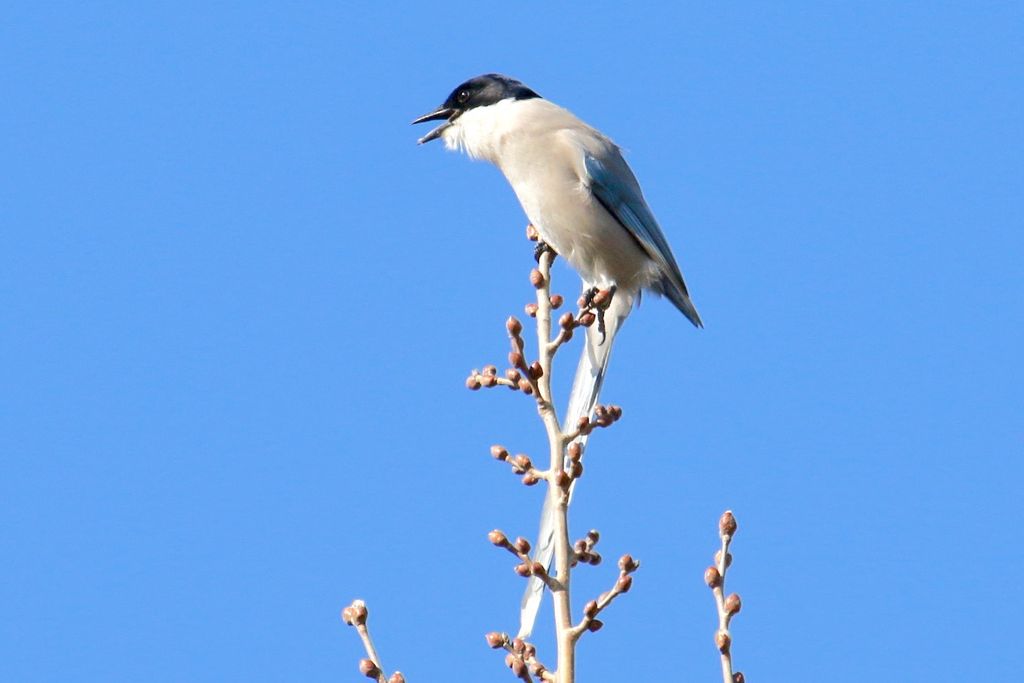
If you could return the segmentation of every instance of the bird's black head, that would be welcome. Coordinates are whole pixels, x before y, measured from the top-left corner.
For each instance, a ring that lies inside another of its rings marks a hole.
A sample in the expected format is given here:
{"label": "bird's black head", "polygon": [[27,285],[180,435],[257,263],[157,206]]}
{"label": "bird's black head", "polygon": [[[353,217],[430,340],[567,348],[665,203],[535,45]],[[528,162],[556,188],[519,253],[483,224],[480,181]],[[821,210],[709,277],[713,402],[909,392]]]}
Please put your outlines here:
{"label": "bird's black head", "polygon": [[414,120],[413,124],[436,120],[445,120],[444,124],[436,128],[418,141],[421,144],[440,137],[444,130],[462,114],[474,108],[491,105],[507,99],[528,99],[540,97],[537,93],[519,81],[500,74],[485,74],[468,80],[455,88],[439,108]]}

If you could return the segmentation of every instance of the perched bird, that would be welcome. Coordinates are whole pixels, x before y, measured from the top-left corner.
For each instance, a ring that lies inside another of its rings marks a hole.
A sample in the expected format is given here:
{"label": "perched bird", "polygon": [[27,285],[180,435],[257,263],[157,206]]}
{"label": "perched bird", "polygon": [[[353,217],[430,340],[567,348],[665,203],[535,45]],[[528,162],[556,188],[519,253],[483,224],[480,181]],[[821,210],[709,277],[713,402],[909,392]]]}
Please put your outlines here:
{"label": "perched bird", "polygon": [[[486,74],[471,79],[456,87],[440,107],[414,120],[414,124],[436,120],[443,122],[420,139],[420,145],[440,137],[449,149],[464,150],[471,158],[489,160],[502,171],[543,242],[568,261],[582,278],[585,292],[608,289],[614,292],[601,327],[588,328],[587,341],[576,373],[564,421],[566,431],[573,430],[581,417],[590,415],[597,402],[615,336],[643,289],[665,296],[697,327],[703,326],[667,240],[645,200],[637,180],[616,144],[567,110],[547,100],[521,82],[499,74]],[[548,568],[553,554],[553,526],[555,511],[549,495],[543,514],[534,559]],[[522,601],[520,637],[531,633],[543,593],[543,583],[534,576]]]}

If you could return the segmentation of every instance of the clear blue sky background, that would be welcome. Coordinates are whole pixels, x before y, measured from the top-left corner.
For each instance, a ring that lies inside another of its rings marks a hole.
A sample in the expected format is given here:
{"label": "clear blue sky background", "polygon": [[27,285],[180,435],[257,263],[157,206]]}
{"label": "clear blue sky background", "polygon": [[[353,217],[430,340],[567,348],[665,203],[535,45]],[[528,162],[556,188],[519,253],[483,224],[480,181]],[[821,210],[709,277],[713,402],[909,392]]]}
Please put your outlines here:
{"label": "clear blue sky background", "polygon": [[[0,13],[0,349],[3,389],[0,399],[0,679],[7,681],[356,681],[360,646],[336,615],[355,596],[369,600],[386,664],[414,680],[512,680],[481,635],[515,628],[521,581],[484,536],[493,527],[532,536],[542,493],[522,487],[486,454],[493,441],[537,455],[544,441],[531,404],[508,392],[471,394],[462,387],[467,370],[506,355],[502,321],[531,296],[523,215],[497,170],[416,142],[409,120],[435,106],[464,78],[491,70],[512,74],[612,136],[623,146],[678,254],[707,327],[697,332],[666,302],[648,298],[622,335],[604,397],[625,407],[625,420],[594,440],[572,518],[576,532],[598,527],[609,560],[628,550],[645,562],[632,593],[609,612],[606,629],[581,644],[583,680],[624,681],[639,670],[669,680],[718,680],[712,600],[700,578],[715,546],[717,515],[732,507],[741,521],[731,586],[745,599],[734,629],[737,665],[755,681],[956,681],[1015,678],[1020,666],[1022,417],[1022,104],[1022,11],[1018,3],[685,3],[672,8],[594,2],[582,9],[459,2],[354,7],[347,3],[12,3]],[[611,585],[612,563],[577,574],[580,601]],[[561,268],[556,288],[574,296],[576,276]],[[547,621],[537,640],[550,660]]]}

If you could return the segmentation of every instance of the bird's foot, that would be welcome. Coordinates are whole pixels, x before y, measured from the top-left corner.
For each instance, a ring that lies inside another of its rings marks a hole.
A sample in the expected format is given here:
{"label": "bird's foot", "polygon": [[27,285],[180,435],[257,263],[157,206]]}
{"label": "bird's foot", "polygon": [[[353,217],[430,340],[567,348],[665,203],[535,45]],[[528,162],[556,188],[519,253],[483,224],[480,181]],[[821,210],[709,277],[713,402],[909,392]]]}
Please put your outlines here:
{"label": "bird's foot", "polygon": [[545,252],[550,252],[552,255],[557,256],[557,252],[549,245],[541,239],[538,238],[534,251],[534,255],[535,261],[539,263],[542,257]]}
{"label": "bird's foot", "polygon": [[605,313],[617,289],[616,285],[612,285],[607,291],[607,296],[603,296],[599,302],[594,302],[593,300],[600,292],[594,287],[594,294],[591,300],[595,305],[597,318],[598,330],[601,335],[601,345],[606,341],[606,332]]}

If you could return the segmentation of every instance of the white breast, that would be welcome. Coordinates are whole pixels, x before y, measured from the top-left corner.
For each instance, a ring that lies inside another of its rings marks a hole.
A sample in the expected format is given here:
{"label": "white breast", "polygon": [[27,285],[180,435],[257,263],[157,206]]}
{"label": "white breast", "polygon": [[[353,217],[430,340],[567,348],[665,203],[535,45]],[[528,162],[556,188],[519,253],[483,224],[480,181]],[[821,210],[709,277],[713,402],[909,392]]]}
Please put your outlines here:
{"label": "white breast", "polygon": [[603,159],[605,155],[619,153],[613,142],[564,109],[540,98],[525,100],[505,100],[493,105],[471,109],[461,116],[443,134],[447,148],[463,150],[471,157],[491,161],[505,174],[531,223],[537,228],[543,239],[571,264],[588,284],[606,287],[613,284],[633,292],[657,279],[658,268],[628,232],[598,203],[589,190],[584,158],[586,152]]}

